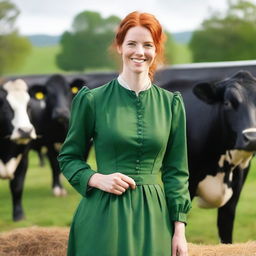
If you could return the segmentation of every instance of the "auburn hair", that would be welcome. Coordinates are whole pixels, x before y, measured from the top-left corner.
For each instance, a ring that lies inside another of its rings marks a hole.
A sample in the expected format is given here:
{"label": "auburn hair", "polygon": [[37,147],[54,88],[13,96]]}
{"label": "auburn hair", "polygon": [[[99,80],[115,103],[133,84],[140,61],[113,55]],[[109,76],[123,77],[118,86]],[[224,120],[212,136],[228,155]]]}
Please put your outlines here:
{"label": "auburn hair", "polygon": [[164,61],[164,43],[166,39],[166,37],[163,31],[163,29],[161,25],[154,15],[153,15],[149,13],[141,13],[137,11],[134,11],[126,16],[121,22],[117,30],[115,38],[114,45],[115,47],[120,46],[122,45],[125,38],[126,34],[130,28],[137,26],[141,26],[149,30],[152,36],[154,44],[156,48],[156,56],[153,63],[152,64],[149,69],[149,76],[151,80],[152,81],[158,64],[162,64]]}

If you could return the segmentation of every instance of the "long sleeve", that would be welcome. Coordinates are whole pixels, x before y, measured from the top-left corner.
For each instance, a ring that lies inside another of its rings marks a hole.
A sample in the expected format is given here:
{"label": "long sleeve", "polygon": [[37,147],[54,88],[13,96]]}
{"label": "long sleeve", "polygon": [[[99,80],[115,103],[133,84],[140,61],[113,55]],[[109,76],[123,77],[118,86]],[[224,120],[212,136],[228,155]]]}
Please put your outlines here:
{"label": "long sleeve", "polygon": [[93,95],[87,87],[83,87],[73,100],[71,110],[71,117],[69,123],[69,128],[67,136],[59,154],[58,159],[61,171],[66,178],[73,187],[83,196],[87,196],[90,189],[88,186],[88,182],[90,178],[95,172],[91,168],[85,161],[85,153],[86,149],[89,145],[90,139],[93,137],[95,121],[95,113]]}
{"label": "long sleeve", "polygon": [[171,221],[180,221],[186,223],[187,221],[187,214],[191,207],[191,203],[190,196],[188,188],[188,181],[189,175],[188,171],[187,154],[186,127],[186,122],[185,111],[183,101],[181,96],[179,92],[175,92],[173,96],[172,109],[172,122],[171,129],[165,154],[161,170],[162,172],[162,179],[166,196],[168,209],[169,211]]}

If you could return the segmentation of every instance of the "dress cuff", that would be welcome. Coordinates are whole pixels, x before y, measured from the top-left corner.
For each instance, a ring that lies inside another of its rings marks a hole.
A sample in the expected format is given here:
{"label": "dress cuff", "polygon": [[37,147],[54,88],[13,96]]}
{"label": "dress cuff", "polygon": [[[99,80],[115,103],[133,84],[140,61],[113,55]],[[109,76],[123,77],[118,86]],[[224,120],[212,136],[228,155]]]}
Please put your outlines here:
{"label": "dress cuff", "polygon": [[172,220],[173,222],[177,221],[182,222],[186,224],[187,224],[187,214],[185,213],[179,212],[181,213],[177,213],[172,216]]}
{"label": "dress cuff", "polygon": [[88,197],[89,193],[93,188],[88,185],[89,179],[92,178],[90,177],[96,173],[96,172],[90,169],[86,169],[88,170],[84,171],[80,178],[80,187],[83,188],[81,192],[82,192],[82,195],[86,197],[87,195]]}
{"label": "dress cuff", "polygon": [[183,204],[173,205],[170,210],[170,217],[171,221],[175,222],[176,221],[182,222],[186,224],[187,224],[187,217],[188,213],[191,208],[191,203],[190,201],[186,201],[185,204]]}

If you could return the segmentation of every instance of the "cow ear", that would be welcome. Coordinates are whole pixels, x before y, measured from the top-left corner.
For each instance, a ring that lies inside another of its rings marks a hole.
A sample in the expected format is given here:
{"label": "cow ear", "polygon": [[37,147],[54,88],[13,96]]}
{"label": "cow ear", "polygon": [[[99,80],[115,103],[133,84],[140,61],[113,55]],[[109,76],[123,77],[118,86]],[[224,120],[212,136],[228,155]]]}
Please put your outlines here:
{"label": "cow ear", "polygon": [[47,94],[47,90],[45,86],[43,85],[39,85],[38,84],[31,86],[29,89],[29,93],[32,98],[39,100],[45,99],[45,98]]}
{"label": "cow ear", "polygon": [[213,104],[219,101],[218,93],[217,91],[217,87],[216,85],[212,83],[208,83],[204,82],[205,83],[200,83],[195,85],[193,89],[193,93],[201,100],[209,104]]}
{"label": "cow ear", "polygon": [[88,83],[84,80],[79,78],[74,80],[73,80],[70,85],[70,90],[73,96],[77,94],[80,89]]}

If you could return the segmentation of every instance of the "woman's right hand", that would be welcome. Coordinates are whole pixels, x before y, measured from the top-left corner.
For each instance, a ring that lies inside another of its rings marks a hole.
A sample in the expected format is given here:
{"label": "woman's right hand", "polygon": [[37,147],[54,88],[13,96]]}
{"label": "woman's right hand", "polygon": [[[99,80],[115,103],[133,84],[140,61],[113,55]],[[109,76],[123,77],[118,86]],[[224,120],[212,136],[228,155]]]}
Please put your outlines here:
{"label": "woman's right hand", "polygon": [[128,176],[118,172],[110,174],[105,175],[97,173],[93,174],[89,180],[88,184],[89,186],[97,188],[106,192],[112,193],[118,195],[122,195],[130,186],[133,190],[134,189],[136,188],[136,184],[134,180]]}

